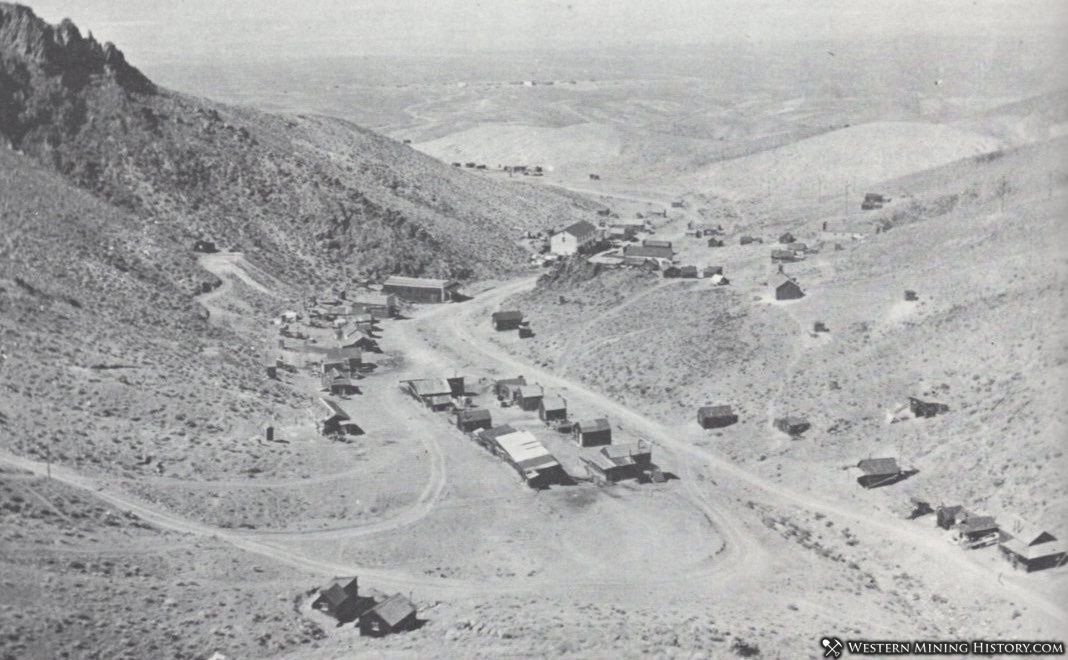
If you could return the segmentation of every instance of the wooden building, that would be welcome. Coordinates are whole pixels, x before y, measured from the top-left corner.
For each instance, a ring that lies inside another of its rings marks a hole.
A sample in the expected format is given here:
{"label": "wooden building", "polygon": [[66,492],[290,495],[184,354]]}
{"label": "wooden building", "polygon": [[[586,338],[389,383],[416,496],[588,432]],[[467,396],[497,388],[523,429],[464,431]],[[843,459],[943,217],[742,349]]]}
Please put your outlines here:
{"label": "wooden building", "polygon": [[580,455],[580,459],[585,465],[589,474],[596,480],[608,483],[614,483],[622,480],[640,478],[643,471],[652,466],[651,455],[651,448],[648,443],[641,441],[634,443],[602,446],[598,448],[584,450]]}
{"label": "wooden building", "polygon": [[360,393],[360,388],[353,381],[349,374],[340,372],[335,370],[331,370],[321,376],[321,388],[335,395],[347,396]]}
{"label": "wooden building", "polygon": [[698,408],[697,419],[700,426],[705,429],[720,428],[734,424],[738,421],[738,417],[729,405],[711,405]]}
{"label": "wooden building", "polygon": [[523,315],[521,311],[517,310],[507,310],[495,312],[491,315],[492,326],[497,331],[504,331],[517,329],[523,321]]}
{"label": "wooden building", "polygon": [[600,241],[600,230],[590,222],[584,221],[578,221],[550,237],[550,253],[565,256],[586,252]]}
{"label": "wooden building", "polygon": [[369,314],[376,318],[391,318],[397,316],[399,311],[398,297],[394,294],[362,289],[346,292],[345,299],[355,314]]}
{"label": "wooden building", "polygon": [[406,391],[414,398],[432,409],[441,409],[443,405],[443,399],[451,403],[453,392],[453,388],[445,378],[431,378],[402,381]]}
{"label": "wooden building", "polygon": [[384,600],[360,615],[358,625],[361,635],[376,637],[406,630],[412,630],[418,625],[417,616],[417,607],[407,598],[399,593]]}
{"label": "wooden building", "polygon": [[962,547],[973,549],[997,544],[1000,538],[998,526],[994,517],[988,516],[969,515],[962,521],[954,525],[950,530],[950,539]]}
{"label": "wooden building", "polygon": [[575,423],[572,431],[575,442],[581,447],[587,447],[611,444],[612,438],[612,430],[608,419],[604,418],[595,419],[580,421]]}
{"label": "wooden building", "polygon": [[878,458],[874,459],[864,459],[858,462],[857,466],[863,474],[858,478],[858,483],[865,488],[873,488],[897,482],[902,478],[903,472],[894,458]]}
{"label": "wooden building", "polygon": [[319,401],[325,412],[319,419],[317,424],[321,434],[325,436],[346,435],[362,435],[363,431],[340,406],[337,402],[320,396]]}
{"label": "wooden building", "polygon": [[779,270],[769,278],[769,288],[773,294],[776,300],[787,300],[800,299],[805,295],[798,283],[794,279]]}
{"label": "wooden building", "polygon": [[418,278],[398,276],[390,276],[383,284],[382,291],[387,294],[393,294],[399,299],[414,303],[444,303],[454,299],[459,291],[459,283],[453,280]]}
{"label": "wooden building", "polygon": [[559,421],[563,421],[567,419],[567,411],[566,402],[561,397],[543,397],[539,403],[538,409],[539,417],[543,422],[548,423]]}
{"label": "wooden building", "polygon": [[326,586],[320,589],[318,597],[312,603],[313,608],[324,612],[334,617],[341,623],[347,623],[356,619],[360,614],[360,599],[358,591],[358,578],[354,577],[350,579],[336,579]]}
{"label": "wooden building", "polygon": [[567,478],[566,472],[557,460],[534,435],[527,431],[512,431],[514,432],[495,436],[495,446],[494,451],[516,469],[529,486],[539,488],[555,483],[564,483]]}
{"label": "wooden building", "polygon": [[520,375],[514,378],[505,379],[501,379],[494,382],[493,390],[496,397],[500,400],[510,401],[514,400],[514,391],[520,386],[528,385],[525,377]]}
{"label": "wooden building", "polygon": [[1002,538],[999,549],[1003,556],[1016,568],[1029,572],[1064,565],[1068,559],[1068,545],[1047,531],[1020,520],[1016,519],[1001,528]]}
{"label": "wooden building", "polygon": [[332,370],[348,374],[357,372],[362,363],[362,357],[360,349],[353,347],[338,347],[329,349],[322,360],[322,370],[324,374]]}
{"label": "wooden building", "polygon": [[926,402],[914,397],[909,397],[909,406],[912,413],[917,417],[922,417],[929,418],[949,411],[949,406],[945,404],[934,402]]}
{"label": "wooden building", "polygon": [[484,409],[464,409],[457,412],[456,420],[457,428],[466,433],[473,432],[480,429],[488,429],[492,427],[491,411]]}
{"label": "wooden building", "polygon": [[537,411],[544,396],[544,391],[541,385],[523,385],[519,386],[513,390],[513,402],[521,409],[525,411]]}

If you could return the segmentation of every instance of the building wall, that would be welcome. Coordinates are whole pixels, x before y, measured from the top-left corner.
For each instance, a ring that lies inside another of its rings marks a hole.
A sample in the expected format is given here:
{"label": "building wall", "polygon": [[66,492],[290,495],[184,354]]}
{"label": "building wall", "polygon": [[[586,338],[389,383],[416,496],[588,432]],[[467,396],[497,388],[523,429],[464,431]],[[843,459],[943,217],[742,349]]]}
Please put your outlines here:
{"label": "building wall", "polygon": [[438,303],[445,302],[448,298],[448,294],[444,288],[432,288],[414,287],[394,285],[383,285],[383,291],[387,293],[394,294],[399,298],[410,302],[425,303]]}
{"label": "building wall", "polygon": [[565,232],[561,232],[550,237],[550,250],[553,254],[564,255],[572,255],[578,252],[579,244],[577,238],[570,234]]}

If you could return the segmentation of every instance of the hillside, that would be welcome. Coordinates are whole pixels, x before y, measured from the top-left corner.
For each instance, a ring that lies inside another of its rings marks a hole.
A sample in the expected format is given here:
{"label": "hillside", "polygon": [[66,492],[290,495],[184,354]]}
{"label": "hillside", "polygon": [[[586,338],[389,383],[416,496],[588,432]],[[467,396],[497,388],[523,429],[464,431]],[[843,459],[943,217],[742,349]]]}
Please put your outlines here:
{"label": "hillside", "polygon": [[513,242],[523,230],[566,222],[587,215],[573,199],[549,192],[480,179],[450,168],[399,143],[342,121],[309,116],[283,117],[218,104],[160,89],[125,61],[120,50],[85,37],[68,21],[55,28],[41,21],[27,7],[0,3],[0,139],[113,205],[146,220],[168,223],[190,242],[201,235],[243,249],[253,260],[300,279],[327,279],[345,269],[374,276],[394,272],[472,277],[504,272],[525,255]]}
{"label": "hillside", "polygon": [[750,156],[720,162],[707,167],[690,177],[688,183],[698,190],[713,190],[740,196],[764,195],[769,191],[777,195],[815,194],[820,189],[824,195],[839,193],[847,186],[851,186],[853,195],[862,194],[861,187],[935,167],[967,157],[998,149],[1002,143],[994,138],[948,126],[918,122],[875,122],[833,131]]}

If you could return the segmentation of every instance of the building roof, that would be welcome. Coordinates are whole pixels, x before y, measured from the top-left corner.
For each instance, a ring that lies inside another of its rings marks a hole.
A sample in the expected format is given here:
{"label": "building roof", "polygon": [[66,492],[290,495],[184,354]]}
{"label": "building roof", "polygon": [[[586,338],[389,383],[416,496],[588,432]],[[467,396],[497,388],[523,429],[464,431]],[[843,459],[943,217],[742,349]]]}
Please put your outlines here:
{"label": "building roof", "polygon": [[346,293],[346,299],[351,303],[363,305],[379,305],[384,306],[389,304],[395,297],[391,294],[387,294],[377,291],[359,290]]}
{"label": "building roof", "polygon": [[359,348],[352,346],[345,346],[341,347],[330,348],[327,352],[324,360],[328,362],[339,361],[347,361],[350,359],[361,359],[361,352]]}
{"label": "building roof", "polygon": [[964,533],[973,533],[994,530],[998,528],[995,518],[991,516],[970,516],[954,528]]}
{"label": "building roof", "polygon": [[624,257],[652,258],[657,259],[671,259],[674,255],[672,248],[659,246],[639,246],[629,245],[624,248]]}
{"label": "building roof", "polygon": [[319,401],[326,409],[328,416],[332,417],[336,417],[342,420],[349,420],[350,416],[342,409],[338,403],[325,397],[320,397]]}
{"label": "building roof", "polygon": [[544,393],[544,391],[542,387],[538,385],[522,385],[518,387],[519,396],[524,399],[542,397]]}
{"label": "building roof", "polygon": [[427,401],[430,405],[435,406],[450,403],[452,399],[451,394],[434,394],[425,397]]}
{"label": "building roof", "polygon": [[352,596],[339,584],[335,582],[325,589],[321,590],[320,597],[330,605],[331,609],[336,609]]}
{"label": "building roof", "polygon": [[891,475],[898,474],[902,471],[894,458],[878,458],[874,459],[864,459],[858,462],[857,467],[861,469],[866,475]]}
{"label": "building roof", "polygon": [[725,417],[734,415],[732,408],[728,405],[713,405],[700,407],[698,412],[701,417]]}
{"label": "building roof", "polygon": [[566,410],[566,403],[562,398],[554,396],[542,398],[541,405],[543,409],[549,411]]}
{"label": "building roof", "polygon": [[600,448],[601,452],[607,457],[618,465],[628,465],[634,463],[636,457],[650,454],[650,448],[648,444],[640,442],[634,443],[627,443],[607,445]]}
{"label": "building roof", "polygon": [[1062,554],[1068,554],[1068,544],[1063,541],[1056,540],[1040,543],[1033,545],[1027,545],[1018,538],[1013,538],[999,544],[1001,547],[1028,560],[1032,560],[1044,557]]}
{"label": "building roof", "polygon": [[782,286],[786,284],[792,284],[800,288],[797,282],[792,278],[784,273],[778,271],[769,277],[768,282],[770,287],[777,290]]}
{"label": "building roof", "polygon": [[414,604],[409,601],[403,594],[397,593],[378,604],[369,611],[374,613],[385,623],[390,626],[395,626],[408,617],[415,614],[417,610]]}
{"label": "building roof", "polygon": [[1026,546],[1035,545],[1057,540],[1055,536],[1046,530],[1031,523],[1017,516],[1010,516],[1002,526],[1001,529],[1011,535],[1013,539]]}
{"label": "building roof", "polygon": [[582,220],[584,221],[579,221],[565,228],[561,233],[567,233],[581,239],[589,236],[593,234],[597,231],[597,227],[588,221]]}
{"label": "building roof", "polygon": [[672,248],[672,242],[670,241],[654,239],[645,239],[642,243],[642,247],[661,247]]}
{"label": "building roof", "polygon": [[385,286],[394,286],[414,288],[425,288],[440,289],[458,285],[457,281],[441,279],[419,278],[392,275],[382,284]]}
{"label": "building roof", "polygon": [[519,376],[515,378],[502,379],[495,381],[495,386],[507,386],[526,385],[525,377]]}
{"label": "building roof", "polygon": [[491,315],[492,321],[507,321],[511,320],[516,321],[520,321],[524,318],[522,312],[518,310],[508,310],[495,312]]}
{"label": "building roof", "polygon": [[585,420],[576,423],[575,425],[578,429],[580,433],[586,433],[606,431],[606,430],[610,431],[610,424],[607,418],[599,418],[595,419]]}
{"label": "building roof", "polygon": [[514,428],[506,424],[482,430],[481,432],[481,436],[495,441],[498,437],[517,432]]}
{"label": "building roof", "polygon": [[531,433],[527,431],[515,431],[496,438],[497,443],[508,455],[511,460],[522,467],[526,467],[525,462],[537,460],[534,464],[543,464],[546,458],[556,461],[541,442]]}
{"label": "building roof", "polygon": [[433,378],[429,379],[418,379],[407,381],[417,396],[421,397],[444,394],[451,396],[452,389],[447,381],[443,378]]}
{"label": "building roof", "polygon": [[491,414],[489,410],[485,409],[466,409],[459,411],[458,416],[462,421],[472,421],[491,420]]}

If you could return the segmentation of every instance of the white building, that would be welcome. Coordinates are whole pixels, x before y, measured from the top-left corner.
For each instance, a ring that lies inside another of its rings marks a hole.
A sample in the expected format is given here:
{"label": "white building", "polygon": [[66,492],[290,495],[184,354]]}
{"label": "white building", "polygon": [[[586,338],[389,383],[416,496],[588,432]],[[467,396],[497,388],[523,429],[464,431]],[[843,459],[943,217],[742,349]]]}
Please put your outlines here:
{"label": "white building", "polygon": [[586,221],[581,221],[571,225],[550,238],[550,250],[553,254],[562,255],[572,255],[581,251],[586,246],[598,240],[599,236],[599,231],[597,227]]}

